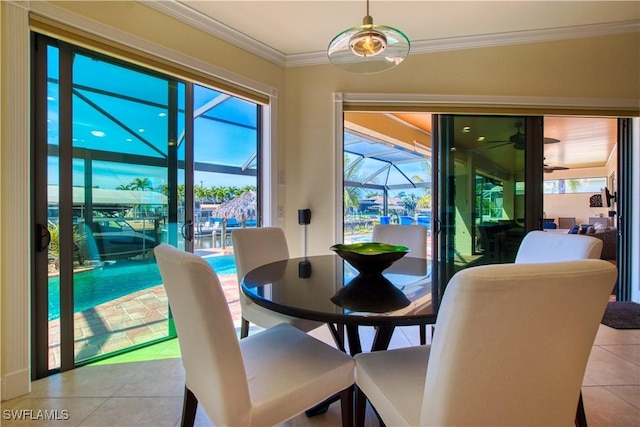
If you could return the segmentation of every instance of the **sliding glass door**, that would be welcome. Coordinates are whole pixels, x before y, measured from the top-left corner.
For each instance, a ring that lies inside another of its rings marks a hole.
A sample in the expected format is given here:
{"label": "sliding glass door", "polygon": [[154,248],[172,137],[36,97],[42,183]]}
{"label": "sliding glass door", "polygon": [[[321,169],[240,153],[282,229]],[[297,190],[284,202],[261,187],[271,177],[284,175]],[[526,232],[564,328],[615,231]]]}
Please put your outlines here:
{"label": "sliding glass door", "polygon": [[184,132],[185,84],[164,76],[88,52],[64,43],[37,36],[34,63],[35,216],[37,232],[34,292],[34,343],[35,377],[57,369],[68,370],[79,364],[171,336],[168,305],[153,253],[154,247],[163,242],[184,246],[181,234],[185,199],[179,196],[178,188],[185,183],[185,168],[178,168],[178,135]]}
{"label": "sliding glass door", "polygon": [[459,115],[437,115],[429,113],[373,112],[349,112],[344,113],[343,157],[344,203],[344,242],[369,241],[374,224],[417,224],[425,226],[428,232],[428,255],[432,262],[433,280],[439,284],[439,295],[433,296],[437,302],[453,273],[469,266],[497,263],[513,262],[521,240],[527,231],[542,227],[542,182],[543,160],[542,117]]}
{"label": "sliding glass door", "polygon": [[542,123],[539,117],[444,115],[435,117],[438,165],[438,171],[435,175],[438,231],[437,240],[438,267],[436,272],[442,293],[452,275],[456,272],[467,267],[484,264],[513,262],[520,242],[528,230],[540,228],[542,216]]}
{"label": "sliding glass door", "polygon": [[175,336],[167,300],[152,250],[162,242],[202,256],[218,272],[235,321],[240,315],[237,280],[230,239],[231,230],[241,227],[254,227],[260,225],[261,121],[265,110],[262,104],[194,83],[177,79],[40,35],[33,35],[33,214],[36,239],[33,254],[33,372],[34,378]]}
{"label": "sliding glass door", "polygon": [[428,129],[420,129],[415,125],[430,122],[431,114],[364,112],[345,112],[343,143],[344,221],[343,233],[345,242],[370,241],[373,228],[376,224],[420,224],[431,232],[431,187],[432,163],[431,140]]}

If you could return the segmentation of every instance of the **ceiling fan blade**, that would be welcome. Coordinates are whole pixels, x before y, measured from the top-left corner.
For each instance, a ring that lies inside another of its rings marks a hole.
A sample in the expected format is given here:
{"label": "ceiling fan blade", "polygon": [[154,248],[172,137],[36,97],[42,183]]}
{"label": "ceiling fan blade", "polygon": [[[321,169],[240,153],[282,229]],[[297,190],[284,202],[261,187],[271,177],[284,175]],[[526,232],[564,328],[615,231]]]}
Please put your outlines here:
{"label": "ceiling fan blade", "polygon": [[547,137],[544,137],[543,139],[543,143],[546,144],[550,144],[559,143],[560,141],[559,139]]}
{"label": "ceiling fan blade", "polygon": [[543,168],[544,173],[552,173],[557,170],[567,170],[571,169],[569,167],[559,166],[550,166],[544,163]]}
{"label": "ceiling fan blade", "polygon": [[498,148],[503,146],[513,144],[510,142],[504,141],[500,141],[503,143],[499,145],[494,145],[488,148],[489,149],[493,149]]}

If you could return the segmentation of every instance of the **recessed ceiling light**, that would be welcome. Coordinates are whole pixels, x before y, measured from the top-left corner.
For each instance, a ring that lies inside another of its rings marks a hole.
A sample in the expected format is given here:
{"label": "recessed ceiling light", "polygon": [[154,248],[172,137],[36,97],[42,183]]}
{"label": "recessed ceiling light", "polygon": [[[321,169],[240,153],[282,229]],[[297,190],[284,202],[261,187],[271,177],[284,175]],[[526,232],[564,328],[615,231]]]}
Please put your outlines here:
{"label": "recessed ceiling light", "polygon": [[51,96],[48,96],[47,99],[49,101],[55,101],[55,98]]}
{"label": "recessed ceiling light", "polygon": [[145,129],[143,128],[140,128],[139,127],[138,132],[142,133],[145,132]]}
{"label": "recessed ceiling light", "polygon": [[91,134],[96,137],[104,137],[105,135],[106,134],[102,131],[94,130],[95,131],[91,131]]}
{"label": "recessed ceiling light", "polygon": [[479,136],[477,139],[478,142],[482,142],[485,141],[486,137],[484,136]]}
{"label": "recessed ceiling light", "polygon": [[166,117],[167,115],[166,113],[162,112],[157,115],[160,117]]}
{"label": "recessed ceiling light", "polygon": [[465,126],[462,128],[462,132],[465,133],[470,133],[471,129],[469,126]]}
{"label": "recessed ceiling light", "polygon": [[128,142],[132,142],[132,140],[133,139],[129,138],[124,139]]}

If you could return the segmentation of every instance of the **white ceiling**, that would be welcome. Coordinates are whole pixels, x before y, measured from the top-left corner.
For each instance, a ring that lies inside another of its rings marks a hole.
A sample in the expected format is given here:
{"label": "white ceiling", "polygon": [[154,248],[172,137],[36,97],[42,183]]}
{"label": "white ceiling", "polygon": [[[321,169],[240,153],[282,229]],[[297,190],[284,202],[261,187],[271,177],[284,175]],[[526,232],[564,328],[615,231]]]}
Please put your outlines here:
{"label": "white ceiling", "polygon": [[[533,41],[584,37],[596,34],[611,34],[636,30],[640,25],[640,1],[498,1],[370,0],[370,13],[375,23],[396,27],[408,36],[412,44],[412,53],[417,53],[472,46],[520,43]],[[327,60],[325,51],[332,38],[345,29],[360,25],[366,13],[366,0],[325,0],[321,1],[305,0],[261,1],[239,0],[230,1],[171,0],[144,2],[149,6],[155,8],[214,34],[236,45],[286,66],[305,65]]]}

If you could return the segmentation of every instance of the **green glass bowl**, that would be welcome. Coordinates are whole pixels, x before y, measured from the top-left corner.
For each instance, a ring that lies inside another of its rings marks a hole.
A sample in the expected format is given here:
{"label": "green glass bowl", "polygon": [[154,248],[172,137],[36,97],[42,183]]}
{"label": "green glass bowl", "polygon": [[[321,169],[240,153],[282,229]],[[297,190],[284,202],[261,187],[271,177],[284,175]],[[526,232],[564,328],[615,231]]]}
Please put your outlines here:
{"label": "green glass bowl", "polygon": [[330,247],[331,250],[335,252],[355,268],[359,273],[367,275],[372,274],[381,274],[383,270],[389,267],[396,261],[410,252],[410,249],[404,246],[399,246],[382,243],[358,243],[354,244],[337,244]]}

